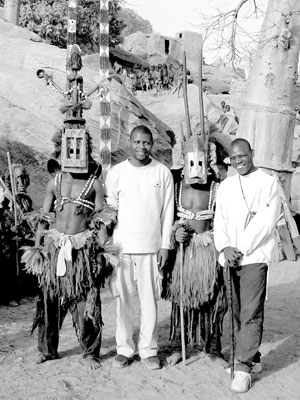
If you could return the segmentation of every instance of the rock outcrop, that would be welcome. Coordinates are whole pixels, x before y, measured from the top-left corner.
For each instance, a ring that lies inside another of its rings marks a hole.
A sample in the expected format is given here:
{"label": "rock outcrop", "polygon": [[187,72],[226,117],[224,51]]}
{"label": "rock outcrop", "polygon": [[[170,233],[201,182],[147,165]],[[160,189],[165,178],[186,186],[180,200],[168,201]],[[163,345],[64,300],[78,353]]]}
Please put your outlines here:
{"label": "rock outcrop", "polygon": [[[64,90],[66,81],[65,65],[66,61],[66,51],[44,43],[38,43],[31,41],[32,34],[26,30],[0,20],[0,45],[2,49],[6,48],[5,57],[2,58],[0,74],[0,111],[1,115],[0,128],[0,134],[8,137],[12,140],[18,140],[40,152],[50,154],[53,149],[51,138],[56,129],[62,126],[64,117],[59,110],[63,97],[45,85],[46,81],[37,79],[36,71],[41,68],[52,74],[55,82]],[[167,165],[171,164],[171,153],[174,136],[170,128],[140,104],[138,100],[117,80],[113,76],[110,85],[112,109],[112,151],[113,161],[117,162],[126,158],[128,154],[128,139],[131,129],[138,124],[144,124],[151,128],[157,145],[154,150],[155,156]],[[80,73],[84,79],[84,92],[88,94],[99,82],[99,64],[95,65],[95,56],[84,56],[83,61],[83,67]],[[96,159],[99,152],[99,117],[100,113],[99,100],[95,98],[91,109],[83,112],[93,139]]]}
{"label": "rock outcrop", "polygon": [[[184,134],[186,131],[186,118],[183,98],[177,98],[177,93],[173,94],[169,92],[164,92],[156,96],[151,96],[142,94],[138,97],[148,110],[149,110],[165,123],[175,132],[176,136],[181,136],[182,125]],[[207,117],[210,125],[210,130],[211,134],[222,134],[222,146],[228,149],[228,145],[232,139],[228,137],[235,135],[238,125],[231,117],[231,121],[216,104],[211,100],[209,95],[203,94],[204,106],[204,113]],[[187,88],[188,92],[189,110],[192,131],[195,131],[200,118],[199,107],[199,96],[198,87],[193,84],[189,84]]]}

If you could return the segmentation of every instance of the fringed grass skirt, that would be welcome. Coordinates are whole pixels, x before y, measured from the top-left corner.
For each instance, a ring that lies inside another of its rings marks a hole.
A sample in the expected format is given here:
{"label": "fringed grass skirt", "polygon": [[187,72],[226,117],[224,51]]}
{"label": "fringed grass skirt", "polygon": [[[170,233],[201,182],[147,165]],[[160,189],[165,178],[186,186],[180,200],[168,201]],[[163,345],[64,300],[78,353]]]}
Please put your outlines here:
{"label": "fringed grass skirt", "polygon": [[[213,355],[221,356],[221,338],[223,319],[227,309],[227,303],[225,286],[222,273],[217,263],[216,250],[214,246],[212,232],[205,232],[200,234],[193,234],[189,243],[184,246],[183,279],[183,297],[184,321],[186,340],[192,347],[195,345],[201,350]],[[170,338],[174,347],[180,346],[180,311],[179,307],[180,301],[180,250],[177,249],[175,264],[172,274],[172,279],[169,289],[168,298],[173,302],[172,306],[170,332]]]}
{"label": "fringed grass skirt", "polygon": [[66,270],[64,276],[58,276],[57,271],[58,257],[61,247],[62,240],[66,235],[54,229],[44,232],[44,242],[43,246],[25,248],[25,252],[22,257],[27,271],[38,276],[39,286],[47,292],[48,296],[52,299],[58,296],[62,301],[69,302],[86,301],[85,313],[86,317],[92,319],[95,323],[101,319],[99,304],[99,291],[105,280],[109,276],[112,271],[111,265],[107,263],[104,254],[104,250],[98,244],[92,230],[88,230],[74,235],[67,235],[71,243],[71,261],[64,260],[66,265]]}
{"label": "fringed grass skirt", "polygon": [[[217,261],[216,250],[213,243],[213,237],[212,232],[205,232],[198,234],[194,233],[191,238],[190,242],[184,248],[183,277],[183,294],[182,299],[184,307],[197,308],[210,301],[212,295],[213,295],[216,278],[216,271]],[[172,302],[179,304],[180,302],[180,263],[181,261],[180,250],[178,249],[172,276],[172,281],[169,290],[170,290],[169,297]]]}

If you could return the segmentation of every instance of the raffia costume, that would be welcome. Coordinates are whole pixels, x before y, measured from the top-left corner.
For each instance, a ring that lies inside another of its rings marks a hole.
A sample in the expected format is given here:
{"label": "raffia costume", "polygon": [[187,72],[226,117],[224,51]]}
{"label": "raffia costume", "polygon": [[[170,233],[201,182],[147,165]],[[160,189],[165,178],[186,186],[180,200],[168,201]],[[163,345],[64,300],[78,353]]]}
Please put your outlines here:
{"label": "raffia costume", "polygon": [[[36,316],[33,324],[32,331],[38,326],[38,348],[46,360],[58,358],[58,351],[59,331],[68,310],[70,310],[78,339],[83,350],[83,357],[99,358],[103,323],[101,313],[100,289],[118,261],[117,252],[110,244],[100,245],[103,241],[98,239],[101,234],[99,228],[103,224],[109,229],[116,221],[116,214],[112,209],[106,208],[99,213],[92,213],[88,230],[72,235],[58,232],[54,227],[44,232],[44,245],[37,248],[26,248],[23,257],[28,272],[34,273],[38,278],[41,290],[38,298]],[[79,196],[75,199],[61,196],[61,173],[55,176],[56,197],[55,208],[62,209],[65,203],[70,202],[77,204],[76,214],[82,213],[83,206],[93,210],[94,204],[86,199],[96,177],[95,175],[91,175]],[[44,215],[40,215],[41,220],[48,218]],[[51,220],[50,227],[55,222]]]}
{"label": "raffia costume", "polygon": [[201,233],[195,233],[188,223],[188,220],[212,220],[214,214],[215,198],[218,185],[215,181],[211,183],[208,209],[196,212],[184,209],[181,203],[182,181],[175,184],[176,211],[177,219],[173,226],[172,242],[175,253],[175,261],[171,276],[171,282],[165,296],[172,301],[170,339],[174,348],[180,347],[180,265],[181,259],[179,244],[175,239],[176,230],[183,226],[189,234],[184,244],[183,283],[182,299],[184,311],[185,338],[189,345],[214,356],[221,356],[221,343],[220,339],[223,319],[227,309],[227,304],[223,277],[217,262],[217,254],[214,246],[212,230]]}
{"label": "raffia costume", "polygon": [[[20,164],[13,164],[11,169],[15,193],[15,197],[17,208],[16,214],[17,220],[16,225],[14,210],[14,204],[11,197],[12,187],[12,183],[10,179],[10,170],[8,169],[5,174],[5,180],[6,192],[5,190],[3,201],[0,200],[0,301],[12,305],[17,305],[20,298],[36,294],[36,278],[28,275],[24,272],[20,260],[21,252],[18,251],[20,247],[34,243],[34,235],[27,220],[27,216],[32,210],[32,201],[26,192],[27,188],[30,184],[30,180],[25,168]],[[17,178],[22,182],[24,187],[20,188]]]}

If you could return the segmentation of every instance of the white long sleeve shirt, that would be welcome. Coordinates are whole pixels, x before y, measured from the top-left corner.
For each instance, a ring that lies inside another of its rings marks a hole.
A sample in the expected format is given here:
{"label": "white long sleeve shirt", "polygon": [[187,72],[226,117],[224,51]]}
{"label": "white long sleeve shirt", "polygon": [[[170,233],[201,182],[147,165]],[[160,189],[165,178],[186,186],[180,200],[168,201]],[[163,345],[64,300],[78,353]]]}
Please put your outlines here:
{"label": "white long sleeve shirt", "polygon": [[159,251],[161,248],[170,249],[170,240],[172,225],[174,217],[174,190],[172,174],[167,167],[153,159],[147,166],[135,167],[127,160],[116,165],[108,172],[105,184],[106,188],[107,204],[118,210],[118,222],[114,231],[114,243],[120,245],[123,253],[134,254],[154,253]]}
{"label": "white long sleeve shirt", "polygon": [[[245,265],[255,263],[269,263],[278,259],[277,239],[275,229],[280,213],[280,200],[278,188],[278,184],[275,178],[258,169],[250,174],[242,176],[236,175],[225,179],[220,185],[217,193],[216,204],[216,209],[214,223],[214,239],[216,248],[220,253],[219,260],[220,264],[224,266],[225,260],[222,250],[228,246],[234,247],[241,251],[244,255],[241,260],[240,264]],[[246,227],[245,227],[248,211],[247,204],[251,212],[255,212],[256,214]]]}

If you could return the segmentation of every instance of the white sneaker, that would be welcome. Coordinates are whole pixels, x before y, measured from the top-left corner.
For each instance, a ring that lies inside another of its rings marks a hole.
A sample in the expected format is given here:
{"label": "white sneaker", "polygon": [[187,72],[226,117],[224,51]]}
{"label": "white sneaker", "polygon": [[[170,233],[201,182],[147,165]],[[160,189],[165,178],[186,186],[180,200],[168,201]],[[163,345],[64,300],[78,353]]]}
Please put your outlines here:
{"label": "white sneaker", "polygon": [[[260,363],[254,363],[253,361],[251,368],[250,373],[261,373],[263,369],[262,366],[263,365],[259,362]],[[228,367],[224,370],[226,370],[226,373],[230,374],[231,372],[231,367]]]}
{"label": "white sneaker", "polygon": [[234,373],[234,377],[231,384],[231,390],[235,392],[242,393],[246,392],[250,389],[251,385],[251,377],[249,373],[242,371],[237,371]]}

